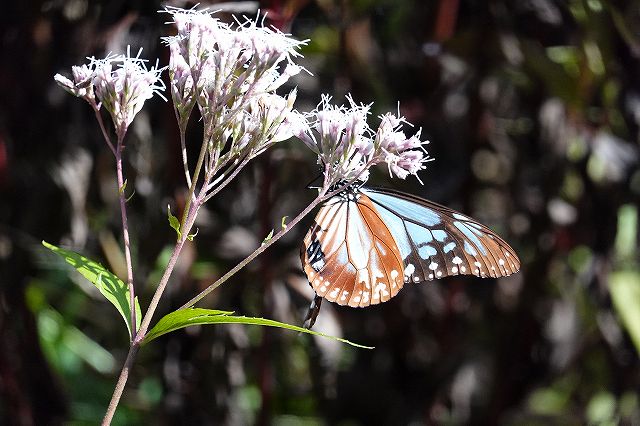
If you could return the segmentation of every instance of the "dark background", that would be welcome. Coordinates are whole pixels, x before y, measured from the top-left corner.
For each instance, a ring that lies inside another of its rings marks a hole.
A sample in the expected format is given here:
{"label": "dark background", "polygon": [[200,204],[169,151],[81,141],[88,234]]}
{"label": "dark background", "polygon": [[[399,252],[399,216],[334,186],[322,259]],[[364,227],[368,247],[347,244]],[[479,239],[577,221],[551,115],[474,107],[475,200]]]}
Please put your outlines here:
{"label": "dark background", "polygon": [[[116,416],[115,424],[414,424],[640,424],[638,346],[640,342],[640,320],[621,321],[640,311],[640,271],[637,260],[637,206],[640,190],[638,127],[640,120],[640,2],[599,0],[459,1],[362,0],[351,1],[260,1],[271,23],[301,39],[311,38],[301,62],[315,75],[297,77],[299,110],[311,110],[324,92],[340,103],[348,91],[360,102],[375,102],[372,124],[378,114],[397,108],[430,139],[429,153],[436,158],[421,175],[424,182],[390,180],[384,167],[376,171],[370,182],[411,192],[468,213],[493,228],[515,247],[523,262],[520,274],[499,280],[458,277],[406,287],[396,298],[376,308],[354,309],[324,304],[315,329],[377,347],[367,351],[290,332],[235,325],[188,329],[165,336],[142,350]],[[159,2],[62,0],[4,2],[0,23],[0,424],[84,424],[101,420],[127,349],[127,333],[114,309],[40,245],[41,240],[69,246],[123,274],[120,225],[113,157],[103,142],[90,108],[55,85],[52,77],[89,57],[144,47],[142,56],[167,65],[169,54],[158,38],[171,32]],[[251,252],[284,215],[294,217],[314,196],[305,186],[319,174],[312,154],[299,142],[289,140],[258,158],[200,214],[197,239],[184,250],[156,318],[179,306]],[[166,205],[179,209],[185,197],[177,129],[170,104],[154,98],[137,117],[127,137],[126,174],[134,196],[128,203],[137,287],[146,308],[176,236],[167,224]],[[301,324],[312,294],[299,264],[298,249],[310,218],[203,302],[202,306]],[[192,158],[199,149],[198,120],[193,118],[188,143]],[[258,3],[237,2],[251,11]]]}

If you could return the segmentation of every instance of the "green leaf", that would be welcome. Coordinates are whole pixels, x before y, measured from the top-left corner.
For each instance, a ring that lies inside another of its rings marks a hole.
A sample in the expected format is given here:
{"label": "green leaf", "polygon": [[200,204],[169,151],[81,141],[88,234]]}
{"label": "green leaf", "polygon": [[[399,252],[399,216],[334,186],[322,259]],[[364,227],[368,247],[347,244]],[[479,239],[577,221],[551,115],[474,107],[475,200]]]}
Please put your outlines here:
{"label": "green leaf", "polygon": [[609,278],[609,288],[614,306],[623,324],[630,336],[639,354],[640,354],[640,272],[635,270],[613,272]]}
{"label": "green leaf", "polygon": [[213,310],[198,308],[188,308],[172,312],[163,317],[149,332],[143,341],[143,345],[162,335],[178,329],[194,325],[217,324],[225,324],[236,323],[248,325],[256,325],[281,328],[300,332],[332,339],[360,348],[373,349],[373,347],[365,346],[340,338],[313,331],[300,327],[268,319],[251,317],[237,316],[232,316],[233,312]]}
{"label": "green leaf", "polygon": [[127,184],[127,180],[126,178],[123,184],[119,189],[119,194],[123,194],[126,188]]}
{"label": "green leaf", "polygon": [[615,424],[611,421],[615,420],[616,406],[617,402],[615,398],[611,393],[604,391],[600,391],[593,396],[589,402],[586,409],[586,416],[589,421],[589,424],[599,425],[608,424],[606,423]]}
{"label": "green leaf", "polygon": [[282,218],[281,225],[282,229],[286,229],[287,228],[286,219],[289,217],[287,216],[283,216]]}
{"label": "green leaf", "polygon": [[263,240],[262,245],[263,245],[269,242],[272,238],[274,234],[274,230],[272,229],[265,239]]}
{"label": "green leaf", "polygon": [[[130,321],[130,314],[131,312],[129,292],[126,284],[116,276],[100,264],[77,253],[57,247],[42,240],[44,246],[60,256],[71,265],[82,275],[97,287],[105,298],[114,305],[125,321],[130,337],[132,333],[132,329]],[[142,316],[140,307],[137,296],[135,299],[136,323],[136,328],[138,330]]]}
{"label": "green leaf", "polygon": [[181,238],[180,223],[180,222],[177,217],[172,214],[170,206],[168,206],[168,218],[170,226],[176,231],[179,240]]}
{"label": "green leaf", "polygon": [[636,260],[636,249],[637,251],[636,239],[638,227],[638,208],[634,205],[628,204],[620,207],[618,211],[618,227],[615,240],[615,251],[619,260],[623,261]]}

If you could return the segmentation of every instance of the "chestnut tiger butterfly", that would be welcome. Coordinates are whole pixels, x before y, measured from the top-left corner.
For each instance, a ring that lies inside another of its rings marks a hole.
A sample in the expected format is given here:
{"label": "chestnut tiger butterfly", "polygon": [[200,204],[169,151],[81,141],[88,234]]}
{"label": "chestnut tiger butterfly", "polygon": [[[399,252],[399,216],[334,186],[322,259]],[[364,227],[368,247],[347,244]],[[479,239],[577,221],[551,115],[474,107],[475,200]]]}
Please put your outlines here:
{"label": "chestnut tiger butterfly", "polygon": [[514,250],[501,238],[487,227],[467,216],[444,206],[400,191],[352,185],[329,199],[320,209],[301,246],[301,259],[305,273],[316,294],[305,323],[306,328],[312,326],[323,298],[341,305],[363,307],[384,302],[395,296],[407,282],[417,283],[462,274],[496,278],[511,275],[519,270],[520,262]]}

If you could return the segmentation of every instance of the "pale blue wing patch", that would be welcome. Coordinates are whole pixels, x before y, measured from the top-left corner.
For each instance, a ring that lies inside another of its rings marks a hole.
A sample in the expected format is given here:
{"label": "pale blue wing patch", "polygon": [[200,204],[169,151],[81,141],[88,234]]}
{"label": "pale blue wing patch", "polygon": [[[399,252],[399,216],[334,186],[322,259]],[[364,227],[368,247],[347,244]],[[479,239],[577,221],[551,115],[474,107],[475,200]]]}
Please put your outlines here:
{"label": "pale blue wing patch", "polygon": [[441,215],[433,209],[390,195],[385,194],[378,192],[373,192],[362,190],[368,197],[390,209],[397,214],[410,218],[419,218],[420,223],[427,227],[435,226],[441,223]]}
{"label": "pale blue wing patch", "polygon": [[405,281],[425,281],[450,275],[467,274],[496,277],[509,275],[517,271],[520,266],[517,256],[511,247],[490,230],[467,216],[447,208],[417,197],[395,191],[373,190],[362,189],[361,192],[368,196],[374,203],[376,208],[396,240],[405,264],[405,271],[411,272]]}

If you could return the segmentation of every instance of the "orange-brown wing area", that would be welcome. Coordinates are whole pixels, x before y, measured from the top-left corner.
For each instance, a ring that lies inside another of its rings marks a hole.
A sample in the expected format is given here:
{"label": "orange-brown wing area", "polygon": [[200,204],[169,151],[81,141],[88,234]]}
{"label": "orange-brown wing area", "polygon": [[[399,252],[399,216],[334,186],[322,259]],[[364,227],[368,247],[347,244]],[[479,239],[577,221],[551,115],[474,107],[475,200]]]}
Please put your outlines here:
{"label": "orange-brown wing area", "polygon": [[333,302],[354,307],[363,307],[384,302],[396,295],[403,285],[404,267],[397,245],[388,228],[381,219],[371,201],[366,195],[359,194],[357,200],[348,200],[342,195],[334,197],[321,208],[313,225],[305,237],[301,249],[301,257],[304,269],[311,285],[317,294]]}

